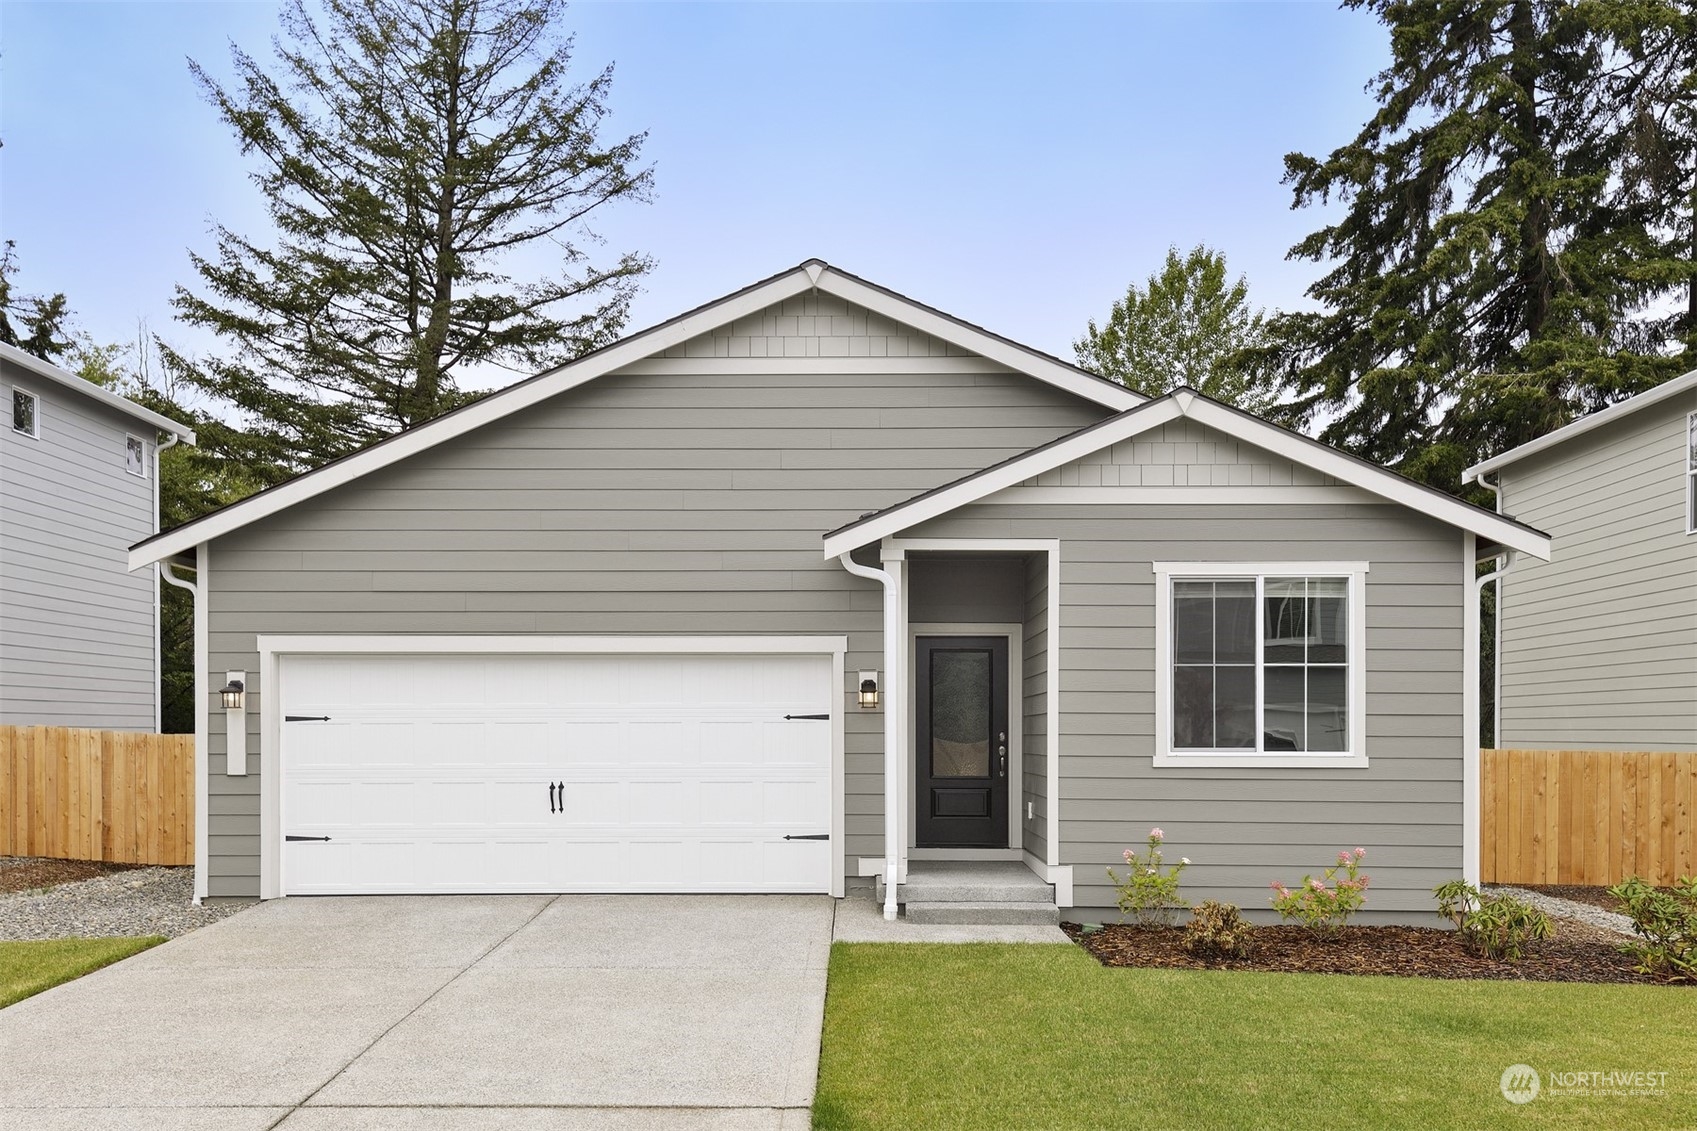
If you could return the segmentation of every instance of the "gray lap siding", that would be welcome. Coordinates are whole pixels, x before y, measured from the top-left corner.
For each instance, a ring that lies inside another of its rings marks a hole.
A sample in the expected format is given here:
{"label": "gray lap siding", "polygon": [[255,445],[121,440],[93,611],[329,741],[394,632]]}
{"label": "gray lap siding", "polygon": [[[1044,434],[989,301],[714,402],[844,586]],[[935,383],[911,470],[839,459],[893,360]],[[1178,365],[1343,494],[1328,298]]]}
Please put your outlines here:
{"label": "gray lap siding", "polygon": [[[640,363],[271,517],[210,544],[210,667],[214,679],[241,668],[258,684],[258,634],[457,634],[847,635],[847,672],[883,668],[882,590],[820,558],[822,532],[1102,418],[1106,410],[979,359],[922,357],[873,375],[691,375],[688,361]],[[209,895],[250,897],[259,893],[259,776],[226,777],[222,715],[210,719]],[[882,855],[881,713],[855,710],[846,685],[846,858]],[[259,705],[269,689],[256,686],[248,711],[250,752],[259,749]]]}
{"label": "gray lap siding", "polygon": [[[1368,847],[1369,911],[1416,919],[1433,910],[1430,888],[1462,873],[1463,617],[1465,591],[1461,532],[1397,506],[1352,504],[1248,506],[976,504],[917,528],[914,537],[1060,538],[1061,542],[1060,798],[1061,863],[1073,865],[1077,914],[1113,915],[1114,895],[1103,870],[1158,825],[1166,833],[1169,858],[1191,857],[1183,892],[1193,902],[1210,897],[1265,911],[1270,880],[1292,883],[1334,861],[1340,848]],[[1194,769],[1154,767],[1156,561],[1364,561],[1370,563],[1366,591],[1368,767],[1360,769]]]}

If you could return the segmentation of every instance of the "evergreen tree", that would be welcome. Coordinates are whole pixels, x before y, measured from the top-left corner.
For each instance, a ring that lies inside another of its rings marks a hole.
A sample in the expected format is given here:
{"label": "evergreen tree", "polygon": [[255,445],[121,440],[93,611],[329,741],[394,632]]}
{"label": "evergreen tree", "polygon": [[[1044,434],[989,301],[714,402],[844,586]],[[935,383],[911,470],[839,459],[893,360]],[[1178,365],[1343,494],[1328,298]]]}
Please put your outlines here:
{"label": "evergreen tree", "polygon": [[[1625,32],[1646,23],[1608,5],[1517,0],[1345,0],[1378,15],[1391,32],[1392,61],[1371,86],[1381,107],[1354,139],[1322,160],[1292,153],[1285,164],[1297,207],[1338,198],[1344,213],[1292,249],[1292,257],[1328,263],[1328,272],[1308,290],[1324,311],[1282,315],[1272,326],[1276,355],[1298,395],[1288,415],[1297,425],[1324,421],[1322,439],[1445,489],[1460,490],[1460,470],[1483,454],[1516,445],[1690,367],[1672,354],[1685,332],[1657,311],[1677,276],[1689,283],[1690,257],[1670,266],[1661,217],[1634,199],[1621,175],[1633,146],[1622,93],[1644,69],[1623,46]],[[1640,86],[1639,101],[1661,108],[1671,92]]]}
{"label": "evergreen tree", "polygon": [[1273,393],[1246,361],[1247,352],[1264,345],[1265,315],[1249,306],[1246,279],[1230,280],[1223,255],[1201,244],[1184,255],[1169,247],[1161,270],[1149,276],[1141,287],[1133,281],[1123,298],[1115,302],[1104,326],[1090,320],[1085,336],[1073,344],[1078,364],[1146,395],[1157,396],[1181,385],[1257,413],[1272,404]]}
{"label": "evergreen tree", "polygon": [[[221,87],[196,63],[190,66],[205,95],[258,166],[252,178],[264,194],[277,235],[269,246],[219,226],[215,254],[191,257],[203,290],[179,287],[174,304],[184,321],[215,331],[235,347],[229,356],[195,359],[167,350],[164,364],[250,419],[248,458],[289,471],[309,467],[430,419],[466,400],[458,378],[474,367],[547,368],[611,341],[622,326],[646,259],[630,253],[599,264],[579,245],[597,241],[586,221],[611,201],[647,199],[652,174],[637,164],[644,135],[601,141],[611,69],[575,87],[567,80],[572,41],[557,34],[562,0],[323,0],[321,15],[292,0],[275,44],[275,75],[233,46],[235,84]],[[555,277],[523,282],[505,272],[513,251],[540,243],[562,264]]]}
{"label": "evergreen tree", "polygon": [[46,361],[57,363],[71,351],[73,344],[68,327],[70,316],[64,293],[48,295],[19,294],[15,290],[17,267],[14,241],[7,239],[0,246],[0,341]]}

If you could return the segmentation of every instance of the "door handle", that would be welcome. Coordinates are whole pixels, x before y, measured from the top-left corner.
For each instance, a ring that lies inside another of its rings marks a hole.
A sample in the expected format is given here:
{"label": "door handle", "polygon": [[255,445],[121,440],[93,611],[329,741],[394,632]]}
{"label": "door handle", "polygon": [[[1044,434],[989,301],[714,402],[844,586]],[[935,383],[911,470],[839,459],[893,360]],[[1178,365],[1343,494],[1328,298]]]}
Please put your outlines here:
{"label": "door handle", "polygon": [[1000,765],[1000,777],[1006,778],[1007,774],[1007,748],[1004,744],[998,747],[998,753]]}
{"label": "door handle", "polygon": [[548,789],[549,793],[550,814],[556,812],[556,806],[555,787],[554,783],[549,783]]}

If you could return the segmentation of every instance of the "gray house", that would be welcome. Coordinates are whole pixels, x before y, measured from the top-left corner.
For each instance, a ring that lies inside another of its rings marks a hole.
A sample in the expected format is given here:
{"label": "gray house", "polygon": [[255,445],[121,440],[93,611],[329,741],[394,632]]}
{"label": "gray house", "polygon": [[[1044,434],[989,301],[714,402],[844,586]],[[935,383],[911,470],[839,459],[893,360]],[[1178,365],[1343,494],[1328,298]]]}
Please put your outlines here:
{"label": "gray house", "polygon": [[[1155,400],[813,260],[136,547],[132,567],[167,561],[196,569],[204,718],[198,889],[211,898],[366,892],[561,891],[830,892],[883,880],[887,904],[973,918],[978,895],[1097,915],[1113,901],[1103,870],[1160,824],[1173,854],[1193,858],[1186,893],[1264,909],[1270,880],[1295,880],[1357,844],[1368,849],[1377,915],[1428,916],[1435,882],[1478,871],[1474,563],[1506,549],[1547,557],[1546,536],[1185,390]],[[968,882],[976,875],[1025,878],[990,890]]]}
{"label": "gray house", "polygon": [[8,416],[0,433],[0,724],[92,727],[102,729],[156,731],[159,725],[158,597],[154,571],[131,572],[125,559],[131,544],[157,531],[157,455],[162,446],[194,441],[194,433],[185,426],[11,346],[0,344],[0,402]]}
{"label": "gray house", "polygon": [[1551,533],[1556,554],[1549,562],[1515,558],[1500,583],[1497,735],[1503,748],[1697,751],[1697,370],[1469,468],[1467,476],[1497,490],[1500,509]]}

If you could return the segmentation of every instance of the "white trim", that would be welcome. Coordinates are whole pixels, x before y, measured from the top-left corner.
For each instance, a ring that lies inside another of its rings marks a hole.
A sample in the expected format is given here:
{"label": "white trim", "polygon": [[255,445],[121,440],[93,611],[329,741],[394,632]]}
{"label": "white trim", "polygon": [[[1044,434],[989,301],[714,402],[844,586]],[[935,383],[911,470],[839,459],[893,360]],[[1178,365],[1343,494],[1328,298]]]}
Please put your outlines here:
{"label": "white trim", "polygon": [[1046,865],[1031,853],[1027,852],[1022,855],[1023,861],[1037,877],[1054,886],[1054,901],[1058,909],[1073,906],[1074,899],[1073,886],[1073,865]]}
{"label": "white trim", "polygon": [[1478,475],[1491,472],[1648,407],[1697,389],[1697,370],[1693,370],[1647,391],[1585,416],[1547,434],[1469,467],[1463,473],[1463,482],[1469,481]]}
{"label": "white trim", "polygon": [[1697,534],[1697,411],[1687,414],[1685,429],[1682,438],[1683,455],[1687,466],[1684,484],[1687,515],[1686,530],[1687,534]]}
{"label": "white trim", "polygon": [[832,703],[832,861],[828,894],[841,899],[844,889],[845,833],[844,718],[849,707],[849,693],[843,678],[847,638],[843,636],[638,636],[346,635],[260,635],[256,643],[260,655],[261,769],[261,829],[260,898],[283,898],[284,878],[281,867],[281,713],[286,693],[280,674],[282,658],[307,655],[510,654],[787,654],[831,656],[836,691]]}
{"label": "white trim", "polygon": [[[1480,633],[1481,601],[1484,582],[1493,575],[1477,576],[1475,534],[1463,532],[1461,566],[1464,601],[1462,694],[1464,719],[1463,758],[1462,873],[1467,882],[1478,885],[1481,873],[1481,834],[1480,823],[1481,789]],[[1500,585],[1498,617],[1500,623]]]}
{"label": "white trim", "polygon": [[[37,440],[41,439],[41,399],[37,393],[12,383],[13,402],[8,408],[10,416],[10,429],[13,434]],[[17,416],[16,399],[20,395],[28,398],[32,406],[30,417],[31,429],[27,430],[18,427],[16,423]]]}
{"label": "white trim", "polygon": [[[145,481],[149,479],[148,470],[148,444],[146,439],[133,433],[125,432],[125,473]],[[129,470],[129,444],[133,440],[141,446],[141,458],[139,464],[139,470]],[[154,524],[157,530],[157,515]]]}
{"label": "white trim", "polygon": [[1334,485],[1286,486],[1050,486],[1039,485],[1010,487],[977,502],[981,505],[1023,505],[1046,504],[1083,505],[1251,505],[1369,503],[1378,501],[1377,497],[1357,487]]}
{"label": "white trim", "polygon": [[[1368,565],[1364,562],[1240,562],[1152,563],[1155,576],[1155,742],[1153,766],[1174,768],[1365,768],[1368,764],[1366,736],[1366,584]],[[1264,750],[1264,633],[1259,627],[1264,605],[1263,588],[1266,577],[1282,575],[1347,578],[1348,651],[1346,657],[1346,692],[1349,715],[1349,748],[1342,752],[1268,752]],[[1175,577],[1241,577],[1255,581],[1256,655],[1255,662],[1256,750],[1176,751],[1172,748],[1172,661],[1171,586]]]}
{"label": "white trim", "polygon": [[1120,411],[1145,402],[1141,395],[946,316],[912,300],[896,296],[814,260],[665,323],[633,335],[585,357],[512,386],[434,420],[142,543],[129,553],[131,571],[220,536],[441,443],[518,412],[726,324],[814,288],[840,297],[1108,408]]}
{"label": "white trim", "polygon": [[1045,682],[1047,771],[1045,844],[1048,866],[1058,866],[1060,858],[1060,767],[1061,745],[1060,705],[1060,674],[1063,668],[1061,649],[1061,541],[1056,539],[1004,538],[891,538],[883,540],[884,561],[902,561],[909,551],[980,551],[1042,553],[1046,558],[1046,678]]}
{"label": "white trim", "polygon": [[832,557],[901,532],[1040,475],[1177,418],[1191,419],[1392,502],[1548,561],[1550,554],[1550,537],[1515,522],[1413,482],[1393,472],[1359,460],[1300,435],[1182,389],[946,487],[896,505],[825,536],[822,556]]}
{"label": "white trim", "polygon": [[[908,622],[907,627],[909,672],[918,672],[917,645],[920,637],[1000,637],[1006,639],[1008,655],[1008,759],[1013,773],[1009,780],[1008,794],[1007,845],[1002,849],[942,850],[1001,853],[1021,851],[1023,843],[1024,771],[1023,714],[1023,624],[1014,622]],[[936,849],[922,849],[917,844],[917,796],[915,792],[907,808],[907,854],[910,859],[1001,859],[997,856],[926,857],[918,853],[940,851]],[[917,771],[917,693],[908,695],[908,741],[905,753],[910,786]]]}
{"label": "white trim", "polygon": [[886,375],[898,378],[919,375],[961,375],[1018,374],[1018,370],[979,356],[894,356],[763,357],[709,357],[687,358],[652,357],[630,363],[620,369],[623,374],[663,376],[844,376]]}
{"label": "white trim", "polygon": [[[157,430],[179,436],[192,446],[196,441],[194,431],[183,424],[155,412],[79,376],[10,345],[0,343],[0,358],[22,367],[34,375],[44,378],[153,426]],[[193,543],[188,543],[172,553],[192,548]]]}

